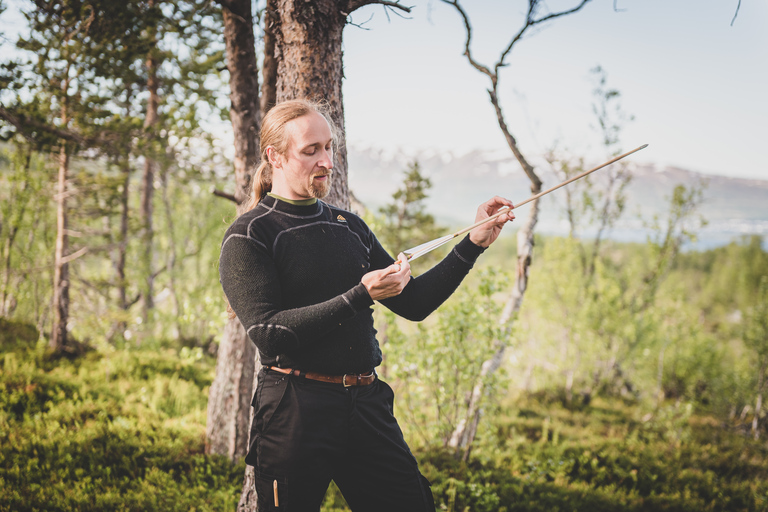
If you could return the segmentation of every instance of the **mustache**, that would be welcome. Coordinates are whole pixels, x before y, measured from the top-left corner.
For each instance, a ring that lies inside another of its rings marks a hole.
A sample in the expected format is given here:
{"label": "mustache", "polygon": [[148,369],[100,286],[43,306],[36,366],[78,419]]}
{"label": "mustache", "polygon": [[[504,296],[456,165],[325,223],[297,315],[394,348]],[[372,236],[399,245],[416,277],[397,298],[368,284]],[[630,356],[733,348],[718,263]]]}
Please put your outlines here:
{"label": "mustache", "polygon": [[317,173],[312,176],[315,177],[322,177],[326,176],[331,177],[334,173],[334,171],[332,170],[328,170],[326,171]]}

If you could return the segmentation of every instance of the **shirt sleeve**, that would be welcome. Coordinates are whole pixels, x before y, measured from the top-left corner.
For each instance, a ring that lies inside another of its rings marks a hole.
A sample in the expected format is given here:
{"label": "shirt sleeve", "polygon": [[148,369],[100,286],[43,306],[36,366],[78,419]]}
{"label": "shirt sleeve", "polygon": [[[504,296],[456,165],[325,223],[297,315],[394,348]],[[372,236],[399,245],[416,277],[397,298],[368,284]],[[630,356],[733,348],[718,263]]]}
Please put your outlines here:
{"label": "shirt sleeve", "polygon": [[246,330],[247,334],[264,356],[275,357],[280,354],[290,354],[299,351],[319,335],[327,334],[344,320],[371,306],[373,302],[364,286],[360,283],[344,293],[321,303],[299,308],[284,309],[281,290],[274,262],[263,245],[253,238],[243,235],[231,234],[225,240],[222,246],[219,265],[220,280],[227,300]]}
{"label": "shirt sleeve", "polygon": [[[424,319],[441,305],[456,289],[471,269],[479,256],[485,249],[472,243],[467,234],[451,251],[442,261],[420,276],[413,278],[399,295],[381,301],[387,308],[400,316],[413,321],[420,321]],[[376,239],[372,251],[372,268],[383,268],[393,263],[394,259],[383,248]]]}

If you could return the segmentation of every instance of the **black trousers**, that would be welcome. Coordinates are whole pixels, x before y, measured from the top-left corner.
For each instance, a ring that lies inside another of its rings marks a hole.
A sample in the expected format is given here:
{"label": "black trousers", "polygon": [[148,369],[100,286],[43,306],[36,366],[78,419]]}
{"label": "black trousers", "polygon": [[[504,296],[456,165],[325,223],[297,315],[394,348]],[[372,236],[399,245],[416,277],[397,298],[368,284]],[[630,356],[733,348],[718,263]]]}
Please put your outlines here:
{"label": "black trousers", "polygon": [[393,414],[393,391],[386,383],[378,379],[371,385],[346,388],[339,384],[330,384],[261,369],[253,402],[255,412],[250,435],[250,449],[245,461],[254,467],[259,511],[286,511],[295,512],[318,511],[331,480],[335,481],[353,512],[434,512],[435,508],[429,483],[421,474]]}

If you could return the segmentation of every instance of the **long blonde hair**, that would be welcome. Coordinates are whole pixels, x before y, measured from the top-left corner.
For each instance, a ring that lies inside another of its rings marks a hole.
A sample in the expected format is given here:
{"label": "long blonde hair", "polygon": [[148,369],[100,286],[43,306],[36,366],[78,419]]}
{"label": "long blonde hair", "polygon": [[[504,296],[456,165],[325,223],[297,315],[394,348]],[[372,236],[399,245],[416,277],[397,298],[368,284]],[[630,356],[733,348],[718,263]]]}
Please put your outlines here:
{"label": "long blonde hair", "polygon": [[267,155],[267,149],[270,145],[280,154],[286,154],[290,140],[286,133],[285,126],[288,122],[314,112],[323,116],[328,123],[331,130],[334,145],[336,145],[338,137],[336,128],[328,112],[328,105],[303,99],[296,99],[279,103],[270,109],[263,119],[260,134],[260,155],[261,161],[252,179],[252,188],[250,196],[243,205],[242,212],[250,211],[272,190],[272,176],[273,170]]}

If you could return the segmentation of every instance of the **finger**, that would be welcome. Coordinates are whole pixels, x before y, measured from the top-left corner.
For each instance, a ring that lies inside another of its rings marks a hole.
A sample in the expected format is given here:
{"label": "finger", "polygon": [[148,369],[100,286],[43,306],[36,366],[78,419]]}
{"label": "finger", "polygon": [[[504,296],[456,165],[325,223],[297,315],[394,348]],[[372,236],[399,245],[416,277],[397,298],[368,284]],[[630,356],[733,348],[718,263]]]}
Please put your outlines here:
{"label": "finger", "polygon": [[509,200],[503,197],[499,196],[495,196],[489,200],[486,204],[496,206],[495,210],[497,210],[504,206],[511,208],[515,208],[514,207],[513,203]]}
{"label": "finger", "polygon": [[[397,270],[401,273],[406,274],[411,271],[410,270],[410,264],[407,257],[404,253],[400,253],[398,256],[399,266],[399,270]],[[398,265],[397,262],[396,265]]]}

